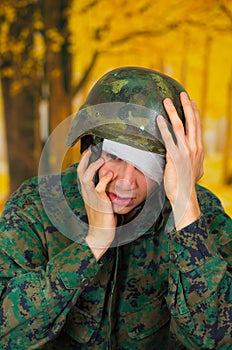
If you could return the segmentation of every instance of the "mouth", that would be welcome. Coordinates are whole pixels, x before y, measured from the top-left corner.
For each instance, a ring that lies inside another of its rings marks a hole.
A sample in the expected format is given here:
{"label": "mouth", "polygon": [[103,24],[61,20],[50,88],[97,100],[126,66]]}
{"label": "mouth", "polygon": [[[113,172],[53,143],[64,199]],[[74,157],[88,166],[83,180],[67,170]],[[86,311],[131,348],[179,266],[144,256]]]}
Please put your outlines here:
{"label": "mouth", "polygon": [[117,205],[125,207],[126,206],[128,206],[132,204],[135,198],[133,197],[121,197],[112,192],[109,192],[108,195],[112,203]]}

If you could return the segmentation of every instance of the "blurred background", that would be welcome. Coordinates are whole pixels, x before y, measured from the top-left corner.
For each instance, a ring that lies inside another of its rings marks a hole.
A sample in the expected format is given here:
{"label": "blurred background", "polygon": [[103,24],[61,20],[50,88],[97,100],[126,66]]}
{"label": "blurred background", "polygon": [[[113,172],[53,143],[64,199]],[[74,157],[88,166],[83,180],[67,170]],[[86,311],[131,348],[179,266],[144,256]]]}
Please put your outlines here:
{"label": "blurred background", "polygon": [[[78,109],[95,81],[107,71],[120,66],[130,65],[143,66],[157,70],[169,75],[184,85],[200,109],[204,134],[205,158],[205,175],[200,182],[215,192],[221,200],[227,212],[232,216],[232,49],[232,0],[111,0],[1,0],[0,5],[0,212],[9,195],[27,178],[38,174],[38,166],[41,152],[49,135],[59,123]],[[64,167],[79,159],[78,145],[66,156]],[[50,158],[51,165],[56,162],[55,157]],[[62,140],[57,140],[57,149]]]}

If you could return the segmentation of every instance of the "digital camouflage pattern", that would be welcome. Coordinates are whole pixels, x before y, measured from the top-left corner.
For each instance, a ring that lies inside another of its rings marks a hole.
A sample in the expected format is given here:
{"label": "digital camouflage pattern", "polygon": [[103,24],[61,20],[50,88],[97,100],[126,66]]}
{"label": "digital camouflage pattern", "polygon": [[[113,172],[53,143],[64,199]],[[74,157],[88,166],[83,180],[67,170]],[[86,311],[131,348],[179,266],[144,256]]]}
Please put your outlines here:
{"label": "digital camouflage pattern", "polygon": [[[202,212],[201,217],[193,223],[180,231],[167,231],[167,225],[171,226],[170,205],[166,201],[159,219],[144,235],[129,243],[119,247],[109,249],[97,263],[91,251],[86,245],[71,241],[58,231],[48,218],[41,203],[38,187],[37,178],[25,182],[9,200],[0,221],[0,304],[0,348],[4,350],[46,349],[59,350],[83,349],[104,350],[143,350],[216,349],[225,350],[232,349],[232,287],[231,280],[232,258],[232,221],[224,212],[218,199],[209,191],[197,185],[197,193]],[[86,222],[86,215],[83,201],[76,184],[76,167],[72,166],[62,174],[62,183],[65,197],[75,214]],[[55,197],[59,179],[55,174],[43,178],[51,195]],[[57,208],[53,207],[54,216]],[[84,233],[76,232],[77,236]]]}
{"label": "digital camouflage pattern", "polygon": [[75,144],[79,139],[85,135],[92,134],[103,138],[112,139],[117,138],[117,141],[130,145],[133,147],[140,148],[153,152],[161,154],[165,154],[165,148],[162,142],[158,128],[156,124],[156,117],[160,114],[164,116],[168,122],[169,119],[163,105],[163,100],[168,97],[171,98],[181,119],[184,123],[184,115],[179,96],[181,92],[186,90],[176,81],[168,76],[150,69],[138,67],[125,67],[118,68],[107,73],[96,83],[90,92],[85,103],[75,117],[66,142],[69,146]]}

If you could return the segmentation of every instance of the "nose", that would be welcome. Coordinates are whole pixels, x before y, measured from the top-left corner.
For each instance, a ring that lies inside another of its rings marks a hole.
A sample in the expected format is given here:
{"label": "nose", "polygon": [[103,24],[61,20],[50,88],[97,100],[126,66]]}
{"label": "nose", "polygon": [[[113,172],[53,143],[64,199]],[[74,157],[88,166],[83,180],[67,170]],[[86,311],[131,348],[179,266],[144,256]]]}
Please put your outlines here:
{"label": "nose", "polygon": [[127,177],[131,178],[135,173],[136,168],[131,164],[125,161],[123,161],[122,164],[123,164],[122,168],[123,168],[122,170],[125,177]]}
{"label": "nose", "polygon": [[131,190],[135,187],[136,179],[136,168],[131,164],[124,161],[123,160],[120,164],[120,166],[118,169],[117,178],[117,182],[116,186],[122,190]]}

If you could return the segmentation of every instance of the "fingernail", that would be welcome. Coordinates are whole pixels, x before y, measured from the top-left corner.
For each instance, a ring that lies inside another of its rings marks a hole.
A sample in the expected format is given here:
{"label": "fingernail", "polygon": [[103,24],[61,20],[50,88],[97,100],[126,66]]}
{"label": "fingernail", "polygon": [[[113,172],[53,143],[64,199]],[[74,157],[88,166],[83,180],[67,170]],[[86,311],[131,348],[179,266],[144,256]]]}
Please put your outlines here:
{"label": "fingernail", "polygon": [[157,118],[158,123],[159,122],[163,122],[164,121],[164,117],[162,115],[158,115]]}
{"label": "fingernail", "polygon": [[184,99],[189,99],[188,94],[186,92],[182,92],[182,95]]}
{"label": "fingernail", "polygon": [[166,98],[164,102],[165,102],[166,105],[170,106],[174,105],[173,104],[170,98]]}

